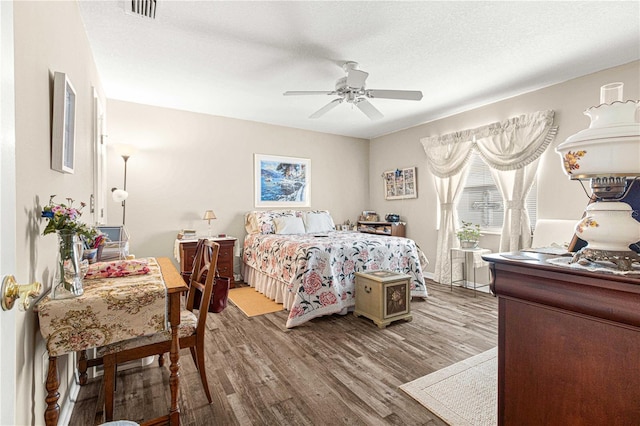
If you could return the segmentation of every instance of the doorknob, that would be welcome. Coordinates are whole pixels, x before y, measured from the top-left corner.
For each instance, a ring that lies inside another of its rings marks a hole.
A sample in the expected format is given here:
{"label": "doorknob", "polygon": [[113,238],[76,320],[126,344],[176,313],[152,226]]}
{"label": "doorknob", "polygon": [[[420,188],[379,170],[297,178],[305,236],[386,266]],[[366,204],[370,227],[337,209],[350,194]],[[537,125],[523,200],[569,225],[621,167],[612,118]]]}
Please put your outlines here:
{"label": "doorknob", "polygon": [[3,276],[1,292],[1,306],[4,311],[12,309],[15,302],[19,297],[23,300],[19,305],[20,310],[25,311],[29,308],[31,299],[35,298],[40,294],[42,286],[38,281],[31,284],[18,285],[13,275]]}

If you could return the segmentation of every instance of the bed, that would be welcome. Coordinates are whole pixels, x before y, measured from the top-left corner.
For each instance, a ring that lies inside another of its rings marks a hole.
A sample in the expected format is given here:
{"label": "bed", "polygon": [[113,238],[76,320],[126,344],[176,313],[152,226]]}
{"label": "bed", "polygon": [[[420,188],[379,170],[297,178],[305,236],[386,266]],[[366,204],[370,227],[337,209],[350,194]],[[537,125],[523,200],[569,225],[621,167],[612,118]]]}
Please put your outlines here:
{"label": "bed", "polygon": [[355,305],[355,272],[383,269],[404,273],[410,276],[411,295],[417,297],[428,297],[422,272],[421,253],[412,239],[360,233],[353,231],[336,231],[330,215],[327,211],[252,211],[246,215],[245,225],[248,233],[244,239],[242,261],[244,280],[261,293],[278,303],[282,303],[289,312],[286,327],[292,328],[320,316],[338,313],[345,314]]}

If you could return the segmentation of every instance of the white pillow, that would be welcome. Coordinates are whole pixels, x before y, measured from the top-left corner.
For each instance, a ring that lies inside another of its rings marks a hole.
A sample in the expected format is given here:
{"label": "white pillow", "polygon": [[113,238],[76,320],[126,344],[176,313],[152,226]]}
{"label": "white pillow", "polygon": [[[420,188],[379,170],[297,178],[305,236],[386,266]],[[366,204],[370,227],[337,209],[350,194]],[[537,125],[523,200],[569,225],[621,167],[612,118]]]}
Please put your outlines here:
{"label": "white pillow", "polygon": [[303,220],[299,217],[293,216],[274,217],[275,231],[276,234],[301,234],[305,233],[305,229]]}
{"label": "white pillow", "polygon": [[254,212],[250,212],[246,214],[245,215],[245,228],[248,234],[252,234],[261,232],[260,231],[259,226],[257,222],[256,213]]}
{"label": "white pillow", "polygon": [[328,212],[305,212],[303,216],[304,221],[305,229],[307,233],[323,233],[335,230],[335,226],[331,216]]}

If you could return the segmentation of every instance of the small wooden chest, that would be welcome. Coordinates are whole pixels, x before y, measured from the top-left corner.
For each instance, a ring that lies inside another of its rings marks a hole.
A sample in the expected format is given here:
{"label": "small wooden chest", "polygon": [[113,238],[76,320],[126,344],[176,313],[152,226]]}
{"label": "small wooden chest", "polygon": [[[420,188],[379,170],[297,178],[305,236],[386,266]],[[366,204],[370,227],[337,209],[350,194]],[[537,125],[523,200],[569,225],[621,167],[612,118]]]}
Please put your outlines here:
{"label": "small wooden chest", "polygon": [[366,272],[356,272],[355,300],[356,298],[354,316],[364,316],[372,320],[380,328],[384,328],[393,321],[403,319],[410,322],[412,318],[410,311],[410,276],[386,270],[379,270]]}

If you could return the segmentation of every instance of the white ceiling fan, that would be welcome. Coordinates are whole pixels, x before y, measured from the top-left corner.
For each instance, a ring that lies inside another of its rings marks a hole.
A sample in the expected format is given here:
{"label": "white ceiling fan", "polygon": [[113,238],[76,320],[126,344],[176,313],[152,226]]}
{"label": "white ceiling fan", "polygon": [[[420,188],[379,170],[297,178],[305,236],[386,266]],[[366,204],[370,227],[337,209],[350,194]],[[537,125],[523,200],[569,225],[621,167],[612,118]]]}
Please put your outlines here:
{"label": "white ceiling fan", "polygon": [[369,118],[373,120],[381,119],[384,115],[368,101],[368,98],[374,99],[378,98],[404,100],[413,100],[417,101],[421,100],[423,96],[421,91],[366,89],[365,84],[368,73],[358,69],[358,63],[354,62],[346,62],[343,66],[346,76],[338,79],[335,85],[335,90],[331,91],[288,91],[284,93],[285,96],[308,95],[334,95],[338,97],[308,117],[314,119],[320,117],[343,102],[352,103],[359,109]]}

